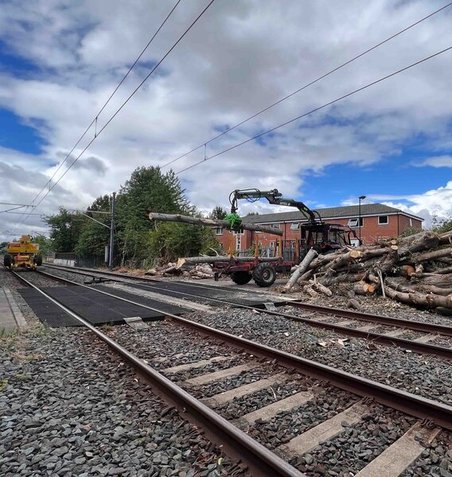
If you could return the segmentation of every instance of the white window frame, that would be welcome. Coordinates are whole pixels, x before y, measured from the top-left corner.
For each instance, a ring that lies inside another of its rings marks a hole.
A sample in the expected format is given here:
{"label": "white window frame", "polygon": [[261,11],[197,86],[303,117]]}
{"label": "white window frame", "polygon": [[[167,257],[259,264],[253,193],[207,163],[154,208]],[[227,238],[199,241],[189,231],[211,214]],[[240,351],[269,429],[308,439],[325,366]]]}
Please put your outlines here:
{"label": "white window frame", "polygon": [[215,235],[219,236],[222,235],[223,235],[224,231],[224,227],[220,226],[219,227],[215,227]]}
{"label": "white window frame", "polygon": [[290,226],[290,230],[299,230],[300,226],[300,223],[298,222],[292,222]]}
{"label": "white window frame", "polygon": [[[378,225],[380,225],[384,226],[389,225],[389,216],[387,215],[381,215],[383,216],[378,216]],[[383,217],[386,218],[386,222],[382,222],[379,220]]]}
{"label": "white window frame", "polygon": [[[357,217],[355,218],[350,218],[348,221],[348,226],[351,228],[358,228],[363,227],[363,221],[364,223],[363,217],[359,218]],[[360,226],[359,224],[360,222]]]}

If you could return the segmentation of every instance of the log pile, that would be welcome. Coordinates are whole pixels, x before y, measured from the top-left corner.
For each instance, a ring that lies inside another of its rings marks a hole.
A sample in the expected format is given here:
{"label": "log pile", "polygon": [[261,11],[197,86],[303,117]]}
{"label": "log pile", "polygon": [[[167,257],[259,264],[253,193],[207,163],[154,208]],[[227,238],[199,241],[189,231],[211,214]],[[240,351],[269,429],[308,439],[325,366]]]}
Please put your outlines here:
{"label": "log pile", "polygon": [[174,262],[170,262],[162,266],[158,266],[148,270],[145,273],[145,275],[156,276],[183,276],[189,278],[195,278],[199,279],[214,278],[214,273],[209,265],[204,263],[202,264],[197,264],[190,266],[186,266],[182,268],[178,263]]}
{"label": "log pile", "polygon": [[452,309],[452,232],[437,234],[427,231],[407,237],[390,240],[381,240],[372,246],[346,247],[327,255],[310,254],[308,264],[304,261],[293,272],[291,279],[284,288],[284,292],[291,289],[296,282],[310,296],[339,294],[366,295],[380,294],[384,296],[410,305],[440,309]]}

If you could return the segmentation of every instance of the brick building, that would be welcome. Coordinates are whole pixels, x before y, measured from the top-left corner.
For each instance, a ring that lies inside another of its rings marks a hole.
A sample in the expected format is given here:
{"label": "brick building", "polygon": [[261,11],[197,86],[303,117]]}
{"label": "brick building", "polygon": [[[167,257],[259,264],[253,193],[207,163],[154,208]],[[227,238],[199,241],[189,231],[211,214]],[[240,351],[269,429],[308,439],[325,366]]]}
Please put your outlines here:
{"label": "brick building", "polygon": [[[318,209],[317,211],[325,222],[349,226],[361,239],[364,244],[370,244],[381,238],[390,238],[399,236],[408,229],[414,229],[421,230],[423,219],[398,209],[381,204],[361,204],[361,215],[359,216],[359,205]],[[297,241],[300,237],[299,224],[307,221],[300,211],[287,212],[247,216],[243,218],[243,223],[264,225],[280,229],[284,232],[281,238],[275,235],[245,230],[241,233],[232,232],[220,227],[215,229],[216,238],[222,245],[226,252],[243,252],[253,246],[257,240],[262,250],[269,256],[273,256],[279,239]],[[354,245],[358,244],[356,239]]]}

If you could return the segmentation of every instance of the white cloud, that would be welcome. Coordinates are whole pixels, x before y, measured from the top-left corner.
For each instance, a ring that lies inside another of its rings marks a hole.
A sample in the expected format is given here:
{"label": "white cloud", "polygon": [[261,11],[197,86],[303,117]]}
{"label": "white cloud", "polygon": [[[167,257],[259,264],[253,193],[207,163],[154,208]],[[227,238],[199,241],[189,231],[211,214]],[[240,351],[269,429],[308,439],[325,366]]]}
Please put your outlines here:
{"label": "white cloud", "polygon": [[407,211],[424,218],[424,227],[429,228],[435,220],[442,220],[452,218],[452,181],[449,181],[445,186],[430,190],[421,193],[409,195],[368,195],[367,200],[371,202],[381,202],[387,205]]}
{"label": "white cloud", "polygon": [[440,156],[436,156],[430,157],[421,161],[422,162],[415,163],[414,165],[418,167],[428,166],[437,168],[444,167],[452,168],[452,156],[448,155],[444,155]]}
{"label": "white cloud", "polygon": [[[395,3],[389,0],[371,0],[363,10],[361,1],[353,0],[336,9],[326,0],[316,2],[239,0],[232,2],[216,2],[168,58],[159,71],[131,101],[99,137],[81,161],[43,203],[44,210],[52,211],[69,200],[87,206],[96,196],[117,190],[137,166],[163,164],[216,134],[217,128],[234,124],[291,91],[432,11],[434,5],[416,0]],[[167,2],[136,0],[127,2],[51,0],[3,2],[0,12],[0,38],[11,51],[36,65],[27,74],[15,75],[3,67],[0,73],[0,107],[7,108],[35,127],[45,142],[42,153],[35,156],[0,149],[0,161],[34,173],[33,180],[19,178],[15,168],[6,169],[0,185],[12,202],[24,194],[29,201],[55,170],[53,164],[68,152],[171,7]],[[421,136],[423,148],[429,151],[424,166],[437,167],[449,157],[443,151],[452,146],[450,131],[452,103],[443,99],[450,96],[450,77],[446,73],[452,52],[360,93],[324,111],[282,129],[275,134],[226,153],[180,175],[190,198],[203,211],[219,204],[226,206],[228,193],[235,188],[256,187],[269,190],[276,187],[290,197],[298,197],[304,180],[334,164],[376,165],[384,156],[401,152],[403,144]],[[228,135],[207,146],[207,155],[212,155],[263,130],[320,105],[448,45],[452,9],[438,15]],[[120,91],[99,118],[98,130],[149,70],[149,64],[157,61],[206,4],[208,0],[183,1],[143,59],[143,64],[131,74]],[[433,215],[436,205],[434,198],[413,189],[411,208],[421,207]],[[201,149],[173,165],[176,172],[204,157]],[[76,156],[93,136],[93,128],[74,152]],[[444,205],[440,213],[448,213]]]}

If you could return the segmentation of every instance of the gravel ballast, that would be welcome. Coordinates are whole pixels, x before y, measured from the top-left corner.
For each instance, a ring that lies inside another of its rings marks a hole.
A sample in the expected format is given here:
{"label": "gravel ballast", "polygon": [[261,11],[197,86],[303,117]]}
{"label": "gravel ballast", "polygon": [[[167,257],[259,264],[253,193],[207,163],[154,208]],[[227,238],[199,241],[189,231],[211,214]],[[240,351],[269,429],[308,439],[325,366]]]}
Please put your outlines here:
{"label": "gravel ballast", "polygon": [[[450,371],[450,362],[437,357],[409,352],[395,346],[379,345],[364,339],[350,338],[342,345],[338,340],[345,337],[333,332],[311,327],[303,323],[247,310],[230,309],[215,314],[191,313],[187,318],[248,339],[271,346],[304,358],[310,359],[423,396],[450,404],[452,404],[452,375]],[[319,342],[328,341],[326,346],[319,346]]]}
{"label": "gravel ballast", "polygon": [[0,382],[0,475],[10,477],[19,475],[30,476],[99,476],[110,475],[133,476],[194,476],[240,475],[243,471],[227,459],[222,458],[221,451],[204,438],[194,427],[184,421],[163,402],[152,394],[149,387],[138,383],[133,372],[88,332],[81,330],[51,330],[38,327],[23,334],[3,338],[0,342],[2,375]]}

